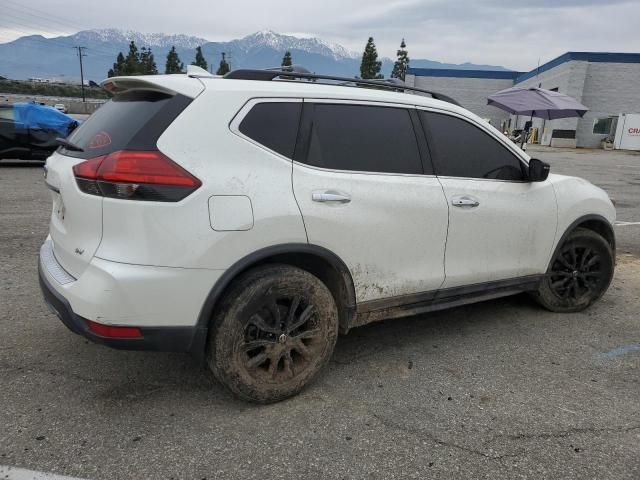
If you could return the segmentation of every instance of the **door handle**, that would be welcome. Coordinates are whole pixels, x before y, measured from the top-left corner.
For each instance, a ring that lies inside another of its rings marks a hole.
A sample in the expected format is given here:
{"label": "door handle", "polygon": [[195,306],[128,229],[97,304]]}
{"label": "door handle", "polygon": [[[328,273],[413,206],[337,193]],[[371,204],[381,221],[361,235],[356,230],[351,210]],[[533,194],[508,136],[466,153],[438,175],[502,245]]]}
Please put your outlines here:
{"label": "door handle", "polygon": [[315,202],[327,202],[348,203],[351,201],[351,197],[347,194],[343,193],[333,190],[329,190],[325,191],[316,191],[312,192],[312,200]]}
{"label": "door handle", "polygon": [[479,206],[479,201],[472,197],[468,196],[463,196],[460,195],[452,197],[451,204],[457,207],[469,207],[471,208]]}

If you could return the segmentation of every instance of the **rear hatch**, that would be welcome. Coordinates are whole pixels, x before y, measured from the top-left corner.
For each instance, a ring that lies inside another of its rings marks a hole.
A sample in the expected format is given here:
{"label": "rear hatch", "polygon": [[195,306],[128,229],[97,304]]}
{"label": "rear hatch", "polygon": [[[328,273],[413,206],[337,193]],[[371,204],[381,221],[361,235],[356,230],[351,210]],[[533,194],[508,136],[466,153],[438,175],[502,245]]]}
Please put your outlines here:
{"label": "rear hatch", "polygon": [[104,194],[97,188],[98,182],[91,182],[81,177],[86,166],[99,165],[101,160],[122,152],[147,152],[157,150],[156,143],[162,133],[191,101],[189,97],[171,92],[137,88],[116,95],[113,99],[103,105],[67,139],[68,145],[61,147],[48,159],[45,167],[46,183],[52,193],[53,205],[50,223],[50,233],[53,243],[54,254],[57,260],[68,273],[77,278],[82,274],[94,255],[102,239],[102,210]]}

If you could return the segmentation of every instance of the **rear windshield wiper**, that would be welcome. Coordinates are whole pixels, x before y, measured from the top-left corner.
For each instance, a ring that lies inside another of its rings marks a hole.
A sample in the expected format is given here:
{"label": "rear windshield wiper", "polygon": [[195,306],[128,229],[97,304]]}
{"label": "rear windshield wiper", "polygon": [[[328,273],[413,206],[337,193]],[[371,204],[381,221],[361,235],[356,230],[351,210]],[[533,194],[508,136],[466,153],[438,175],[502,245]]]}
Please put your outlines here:
{"label": "rear windshield wiper", "polygon": [[66,139],[58,137],[59,138],[56,138],[57,143],[62,146],[68,150],[80,152],[84,152],[84,149]]}

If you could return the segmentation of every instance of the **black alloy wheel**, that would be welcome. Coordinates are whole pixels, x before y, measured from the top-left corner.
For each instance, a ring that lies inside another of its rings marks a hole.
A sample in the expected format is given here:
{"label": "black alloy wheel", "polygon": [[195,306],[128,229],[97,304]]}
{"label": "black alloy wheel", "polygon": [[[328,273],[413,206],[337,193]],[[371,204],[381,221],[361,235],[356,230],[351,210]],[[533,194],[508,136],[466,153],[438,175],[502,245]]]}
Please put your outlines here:
{"label": "black alloy wheel", "polygon": [[612,280],[614,271],[614,255],[611,247],[605,239],[595,231],[579,228],[570,234],[561,246],[557,249],[548,271],[535,296],[538,302],[551,311],[560,312],[574,312],[583,310],[601,297],[607,290]]}
{"label": "black alloy wheel", "polygon": [[295,395],[311,381],[329,360],[337,339],[338,317],[336,303],[330,291],[322,281],[307,271],[289,265],[273,264],[256,268],[243,275],[225,295],[213,318],[207,354],[209,365],[216,378],[234,393],[244,399],[260,403],[270,403]]}

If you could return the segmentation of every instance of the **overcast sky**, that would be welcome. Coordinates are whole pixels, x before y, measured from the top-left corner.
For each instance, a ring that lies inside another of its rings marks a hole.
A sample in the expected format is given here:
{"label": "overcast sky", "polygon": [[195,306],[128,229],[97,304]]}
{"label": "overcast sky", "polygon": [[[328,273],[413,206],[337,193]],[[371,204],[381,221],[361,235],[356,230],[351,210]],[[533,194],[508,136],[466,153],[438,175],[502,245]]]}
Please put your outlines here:
{"label": "overcast sky", "polygon": [[27,33],[38,32],[48,37],[56,33],[73,33],[78,30],[96,28],[119,28],[150,32],[179,33],[200,36],[213,41],[228,40],[266,29],[303,36],[316,36],[325,40],[339,43],[354,51],[361,52],[368,36],[374,36],[380,55],[393,57],[402,36],[406,39],[410,56],[454,63],[468,62],[499,65],[518,70],[528,70],[567,51],[640,52],[640,0],[538,0],[528,1],[472,0],[325,0],[312,2],[280,0],[157,0],[150,1],[114,0],[95,3],[76,0],[0,0],[0,44]]}

